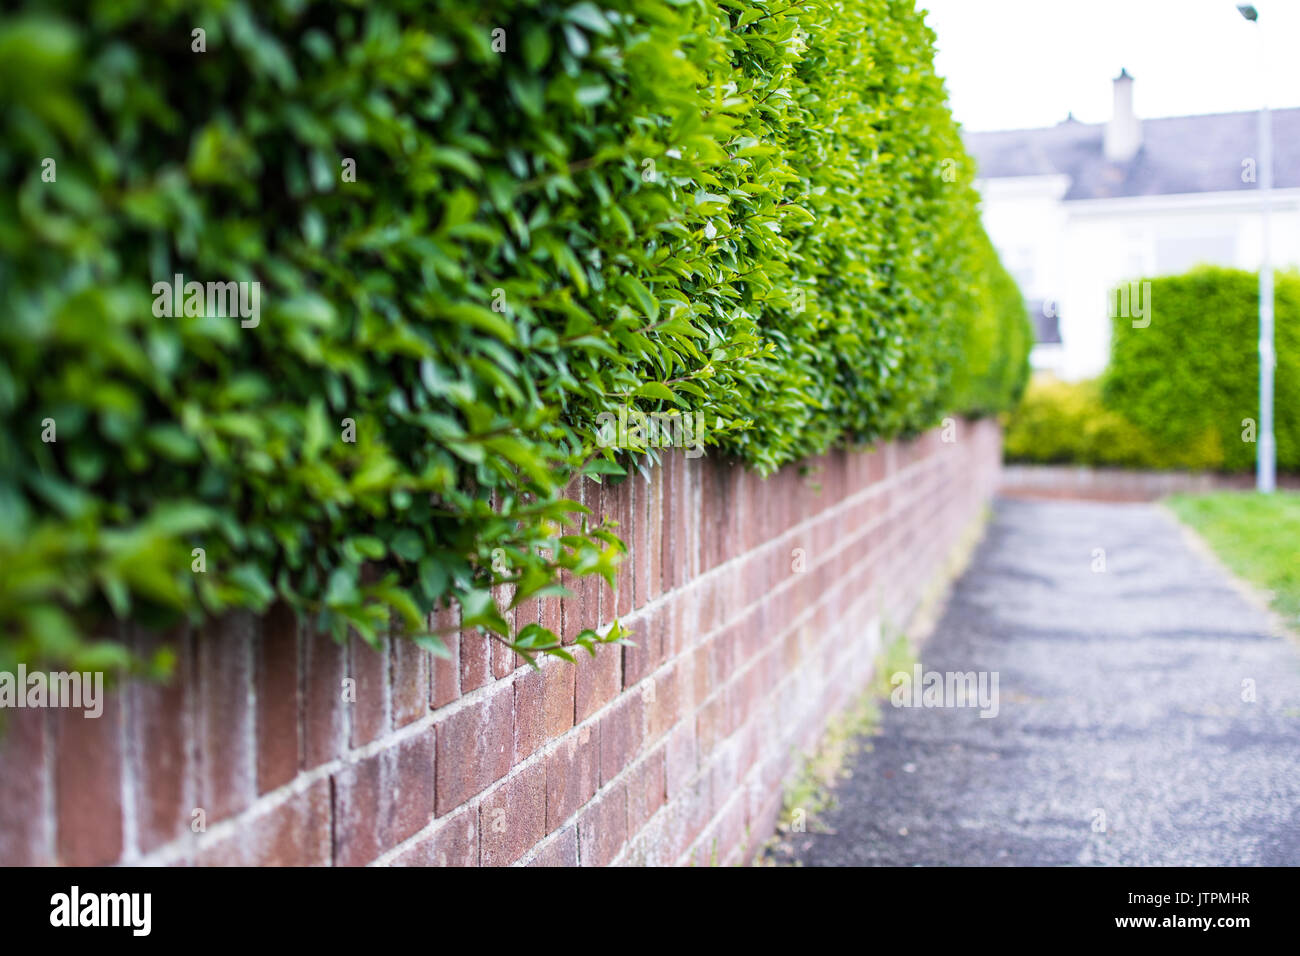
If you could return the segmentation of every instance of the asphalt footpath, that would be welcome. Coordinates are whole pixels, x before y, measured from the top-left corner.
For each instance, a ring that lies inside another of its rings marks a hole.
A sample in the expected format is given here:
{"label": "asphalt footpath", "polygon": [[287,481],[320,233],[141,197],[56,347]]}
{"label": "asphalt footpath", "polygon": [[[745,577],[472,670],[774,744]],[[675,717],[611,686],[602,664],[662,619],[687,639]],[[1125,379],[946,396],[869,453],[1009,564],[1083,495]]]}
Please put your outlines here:
{"label": "asphalt footpath", "polygon": [[900,685],[895,697],[911,706],[883,703],[883,719],[834,791],[835,805],[771,852],[778,865],[1300,865],[1300,651],[1209,557],[1191,545],[1172,516],[1156,505],[999,499],[989,529],[921,653],[921,687]]}

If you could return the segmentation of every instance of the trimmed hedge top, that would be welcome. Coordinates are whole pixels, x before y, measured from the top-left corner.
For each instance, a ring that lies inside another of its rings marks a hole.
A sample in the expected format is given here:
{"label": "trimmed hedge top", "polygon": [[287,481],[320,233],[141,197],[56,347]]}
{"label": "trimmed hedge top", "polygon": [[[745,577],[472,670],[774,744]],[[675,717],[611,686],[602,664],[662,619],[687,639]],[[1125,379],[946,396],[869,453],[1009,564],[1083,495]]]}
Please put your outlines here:
{"label": "trimmed hedge top", "polygon": [[[1114,298],[1110,363],[1099,381],[1065,383],[1046,377],[1031,382],[1023,401],[1008,418],[1004,447],[1007,460],[1141,468],[1236,472],[1255,468],[1259,424],[1258,273],[1203,265],[1183,274],[1123,283],[1122,298]],[[1279,469],[1300,472],[1300,274],[1279,271],[1275,277],[1275,434]],[[1137,303],[1120,309],[1120,302]]]}
{"label": "trimmed hedge top", "polygon": [[574,474],[621,475],[633,456],[597,442],[597,416],[624,408],[703,414],[706,443],[765,472],[841,443],[858,445],[932,426],[943,412],[1006,408],[1024,385],[1029,334],[1024,306],[980,229],[968,158],[932,67],[933,37],[910,0],[780,3],[687,0],[270,2],[60,4],[45,1],[0,19],[0,252],[0,663],[34,659],[85,667],[127,664],[126,650],[100,636],[106,614],[161,624],[285,600],[340,640],[351,627],[369,641],[394,624],[437,652],[427,621],[435,604],[457,602],[464,624],[498,635],[523,653],[562,652],[557,636],[534,625],[512,636],[491,594],[511,582],[516,602],[555,589],[559,570],[610,575],[622,548],[611,532],[572,524],[561,491]]}
{"label": "trimmed hedge top", "polygon": [[[1181,275],[1149,279],[1149,325],[1135,328],[1132,319],[1114,317],[1110,360],[1102,381],[1103,401],[1152,440],[1161,466],[1247,472],[1256,465],[1259,406],[1259,273],[1205,266]],[[1288,471],[1300,470],[1300,274],[1283,272],[1275,275],[1275,436],[1278,468]]]}

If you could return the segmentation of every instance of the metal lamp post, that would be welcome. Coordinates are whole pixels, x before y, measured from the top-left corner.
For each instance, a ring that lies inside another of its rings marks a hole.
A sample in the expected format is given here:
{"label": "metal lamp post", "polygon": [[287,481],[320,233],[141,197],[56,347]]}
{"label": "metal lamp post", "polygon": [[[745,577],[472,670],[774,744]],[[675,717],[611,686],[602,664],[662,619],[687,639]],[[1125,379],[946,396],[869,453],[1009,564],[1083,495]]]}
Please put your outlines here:
{"label": "metal lamp post", "polygon": [[[1259,492],[1269,493],[1275,490],[1275,448],[1273,423],[1274,333],[1274,285],[1271,265],[1270,204],[1273,176],[1271,123],[1265,81],[1258,123],[1259,174],[1258,179],[1262,213],[1262,246],[1259,282],[1259,334],[1258,347],[1260,363],[1259,384],[1260,419],[1257,440],[1257,464],[1256,487]],[[1244,18],[1253,23],[1258,23],[1258,10],[1251,4],[1239,4],[1237,8]],[[1265,64],[1262,32],[1260,38],[1260,64]]]}

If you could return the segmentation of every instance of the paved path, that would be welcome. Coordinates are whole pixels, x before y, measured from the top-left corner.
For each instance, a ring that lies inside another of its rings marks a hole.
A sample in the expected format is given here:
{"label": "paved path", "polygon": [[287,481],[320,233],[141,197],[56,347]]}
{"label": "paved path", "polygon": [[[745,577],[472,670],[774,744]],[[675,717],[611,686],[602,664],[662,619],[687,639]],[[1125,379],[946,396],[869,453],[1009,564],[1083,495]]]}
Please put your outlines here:
{"label": "paved path", "polygon": [[[1292,641],[1270,635],[1267,617],[1236,592],[1212,563],[1188,546],[1173,518],[1153,505],[999,500],[987,535],[921,655],[925,671],[998,671],[999,713],[982,719],[975,708],[895,708],[886,703],[879,736],[851,764],[852,776],[836,787],[838,807],[820,818],[831,833],[793,834],[786,850],[805,865],[1300,864],[1300,654]],[[1245,679],[1254,680],[1256,702],[1242,701]],[[1105,572],[1093,572],[1097,548],[1105,550]]]}

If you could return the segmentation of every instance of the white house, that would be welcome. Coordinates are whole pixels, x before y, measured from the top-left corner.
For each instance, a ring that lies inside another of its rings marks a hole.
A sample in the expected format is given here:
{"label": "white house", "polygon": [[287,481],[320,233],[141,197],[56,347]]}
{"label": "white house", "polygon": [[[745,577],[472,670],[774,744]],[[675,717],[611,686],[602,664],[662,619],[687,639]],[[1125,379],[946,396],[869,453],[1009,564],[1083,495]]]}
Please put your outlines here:
{"label": "white house", "polygon": [[[1108,124],[1084,124],[1070,118],[1051,128],[965,134],[968,148],[977,161],[985,227],[1030,304],[1039,334],[1031,359],[1034,367],[1070,379],[1090,378],[1103,370],[1109,354],[1111,289],[1134,278],[1180,273],[1201,262],[1257,270],[1261,261],[1263,233],[1257,162],[1258,113],[1245,112],[1140,120],[1133,111],[1133,78],[1124,70],[1114,81],[1114,110]],[[1274,188],[1271,192],[1271,256],[1276,268],[1300,265],[1300,109],[1272,110]]]}

